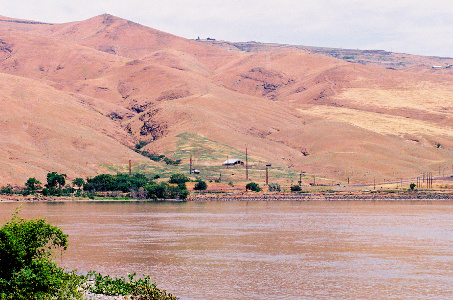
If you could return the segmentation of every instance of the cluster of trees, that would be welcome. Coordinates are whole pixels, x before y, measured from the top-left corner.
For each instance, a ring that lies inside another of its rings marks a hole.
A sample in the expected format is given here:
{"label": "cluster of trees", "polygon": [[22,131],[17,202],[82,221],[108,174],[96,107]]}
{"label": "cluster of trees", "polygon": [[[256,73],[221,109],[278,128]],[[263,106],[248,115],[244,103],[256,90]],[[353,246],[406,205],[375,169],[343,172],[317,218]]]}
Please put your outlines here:
{"label": "cluster of trees", "polygon": [[[115,175],[109,174],[101,174],[87,179],[77,178],[72,181],[72,186],[66,183],[67,175],[54,172],[47,173],[47,183],[43,186],[41,182],[34,177],[29,178],[25,184],[25,188],[15,192],[24,195],[39,193],[45,196],[66,196],[71,195],[80,196],[84,195],[93,196],[100,192],[109,192],[116,195],[129,196],[134,198],[163,199],[185,199],[190,195],[185,184],[191,180],[183,174],[173,174],[168,181],[155,182],[155,180],[160,178],[159,174],[151,178],[141,174],[130,174],[119,173]],[[207,190],[207,183],[198,179],[195,184],[195,190]],[[14,194],[13,188],[11,186],[0,189],[0,193],[7,194]]]}

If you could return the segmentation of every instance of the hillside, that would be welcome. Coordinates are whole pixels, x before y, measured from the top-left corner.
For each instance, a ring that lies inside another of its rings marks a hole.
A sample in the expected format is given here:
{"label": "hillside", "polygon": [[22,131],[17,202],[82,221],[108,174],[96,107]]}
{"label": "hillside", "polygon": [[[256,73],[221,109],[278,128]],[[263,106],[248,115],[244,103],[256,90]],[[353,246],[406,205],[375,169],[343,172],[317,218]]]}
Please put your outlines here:
{"label": "hillside", "polygon": [[[227,42],[204,42],[188,40],[109,15],[102,15],[88,20],[63,24],[49,24],[0,17],[0,72],[2,88],[0,92],[0,140],[2,155],[0,162],[0,185],[11,183],[21,184],[32,175],[44,180],[47,171],[63,172],[71,176],[92,176],[100,172],[125,171],[131,159],[134,171],[151,173],[172,171],[163,162],[154,162],[134,152],[134,145],[141,140],[147,145],[142,150],[182,160],[182,164],[171,169],[187,172],[190,155],[206,180],[221,176],[225,179],[244,180],[244,169],[227,170],[220,164],[229,156],[244,159],[247,146],[253,181],[263,181],[264,166],[271,163],[273,180],[289,183],[297,180],[300,172],[306,172],[306,183],[314,175],[324,178],[324,182],[369,182],[373,179],[383,181],[415,177],[424,172],[450,168],[453,163],[453,98],[452,73],[448,67],[450,60],[444,60],[445,66],[442,70],[408,67],[419,63],[424,58],[407,56],[405,65],[398,68],[371,63],[355,63],[298,47],[250,45],[249,53]],[[434,63],[433,58],[425,58],[425,62]]]}

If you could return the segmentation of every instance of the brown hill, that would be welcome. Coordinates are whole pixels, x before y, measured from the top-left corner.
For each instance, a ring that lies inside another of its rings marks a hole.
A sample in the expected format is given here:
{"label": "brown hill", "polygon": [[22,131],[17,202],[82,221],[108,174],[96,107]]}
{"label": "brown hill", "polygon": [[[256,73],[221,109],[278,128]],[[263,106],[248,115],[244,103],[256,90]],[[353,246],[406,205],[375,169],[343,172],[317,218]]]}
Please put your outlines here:
{"label": "brown hill", "polygon": [[2,88],[0,94],[0,124],[1,136],[0,185],[8,183],[22,183],[32,175],[43,180],[47,171],[65,172],[71,177],[92,175],[102,171],[125,170],[129,159],[134,161],[134,170],[146,172],[166,172],[166,166],[149,160],[131,150],[139,140],[147,143],[143,150],[183,160],[178,170],[186,172],[191,154],[205,177],[234,172],[218,167],[228,157],[244,158],[246,144],[255,178],[262,180],[262,170],[267,162],[279,171],[280,180],[297,180],[300,171],[343,182],[349,177],[355,182],[414,177],[422,172],[448,168],[453,163],[452,114],[453,86],[448,72],[397,71],[377,66],[357,64],[294,48],[269,48],[256,52],[244,52],[184,39],[109,15],[104,15],[84,21],[61,24],[48,24],[0,17],[0,72]]}

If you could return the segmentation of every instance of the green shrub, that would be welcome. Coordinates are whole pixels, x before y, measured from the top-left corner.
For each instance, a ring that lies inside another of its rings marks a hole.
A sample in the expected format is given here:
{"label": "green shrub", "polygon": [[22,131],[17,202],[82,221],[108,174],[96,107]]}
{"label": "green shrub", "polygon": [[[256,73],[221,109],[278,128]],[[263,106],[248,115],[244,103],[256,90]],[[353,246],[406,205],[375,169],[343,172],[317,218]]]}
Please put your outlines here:
{"label": "green shrub", "polygon": [[36,190],[41,189],[41,182],[34,177],[30,177],[32,178],[29,178],[25,184],[25,185],[30,192],[31,193],[35,193]]}
{"label": "green shrub", "polygon": [[151,282],[149,276],[144,276],[143,278],[135,280],[135,274],[128,274],[128,281],[123,277],[111,277],[108,275],[104,276],[98,273],[90,272],[89,277],[94,277],[95,281],[91,291],[95,293],[115,296],[118,295],[132,295],[134,300],[176,300],[177,298],[164,290],[157,288],[156,284]]}
{"label": "green shrub", "polygon": [[181,161],[180,159],[176,160],[173,160],[167,157],[163,157],[165,158],[163,159],[166,164],[169,165],[178,165],[182,162]]}
{"label": "green shrub", "polygon": [[186,175],[177,173],[179,174],[172,174],[170,178],[169,183],[177,184],[189,182],[190,180]]}
{"label": "green shrub", "polygon": [[144,188],[147,194],[147,199],[156,199],[154,200],[161,199],[185,199],[188,197],[189,193],[186,187],[185,182],[180,183],[177,185],[170,184],[163,182],[158,184],[154,183],[148,185]]}
{"label": "green shrub", "polygon": [[249,190],[256,192],[260,192],[261,190],[261,189],[258,184],[254,182],[251,182],[246,185],[246,189]]}
{"label": "green shrub", "polygon": [[13,187],[10,185],[6,185],[8,186],[1,187],[0,190],[0,194],[7,195],[12,195],[13,193]]}
{"label": "green shrub", "polygon": [[280,184],[276,183],[269,183],[268,185],[269,191],[276,191],[280,192],[281,191],[281,187]]}
{"label": "green shrub", "polygon": [[143,141],[139,141],[135,146],[136,149],[140,149],[147,145],[147,142]]}
{"label": "green shrub", "polygon": [[51,260],[52,250],[58,248],[66,251],[67,245],[67,236],[57,227],[52,226],[43,219],[25,220],[18,217],[16,213],[11,220],[0,228],[0,300],[58,300],[81,299],[82,295],[80,289],[85,278],[77,276],[74,272],[68,273]]}
{"label": "green shrub", "polygon": [[302,190],[300,185],[292,185],[290,189],[291,189],[292,193],[293,192],[303,191]]}
{"label": "green shrub", "polygon": [[207,188],[207,183],[204,181],[200,179],[198,179],[194,187],[195,190],[206,190]]}

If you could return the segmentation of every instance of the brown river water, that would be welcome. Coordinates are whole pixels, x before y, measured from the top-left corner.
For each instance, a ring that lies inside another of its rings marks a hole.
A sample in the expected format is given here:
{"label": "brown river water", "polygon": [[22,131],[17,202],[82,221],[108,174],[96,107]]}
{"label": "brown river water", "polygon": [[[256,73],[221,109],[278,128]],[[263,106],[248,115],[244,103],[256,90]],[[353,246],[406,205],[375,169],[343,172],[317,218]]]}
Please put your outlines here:
{"label": "brown river water", "polygon": [[453,202],[256,202],[219,202],[155,203],[150,202],[34,203],[0,203],[0,224],[6,223],[15,209],[21,205],[20,214],[23,218],[41,217],[62,228],[69,236],[69,248],[57,261],[66,267],[84,272],[94,270],[105,274],[126,276],[127,273],[148,274],[163,288],[184,300],[243,299],[453,299]]}

